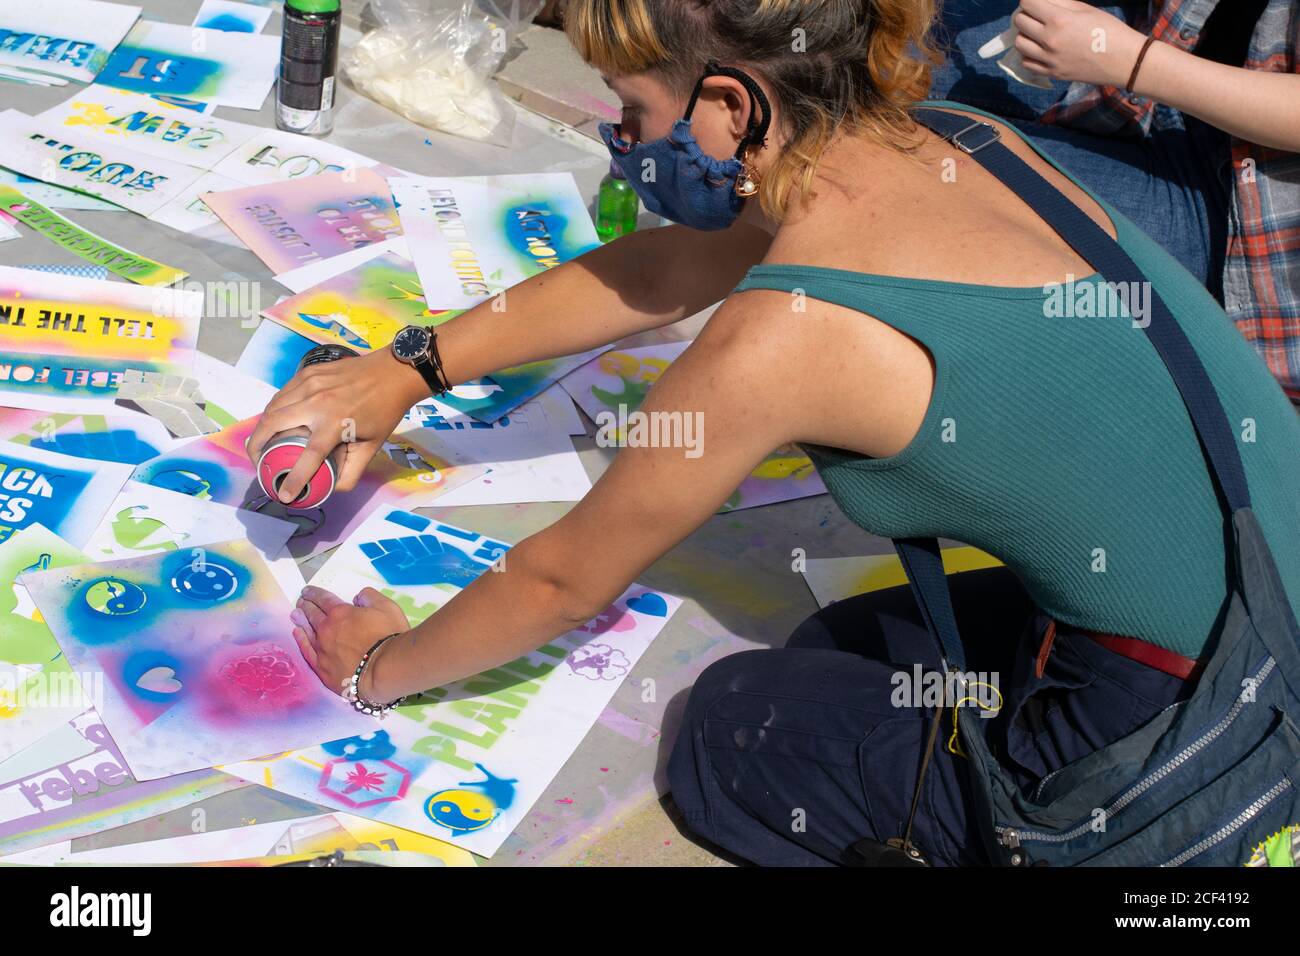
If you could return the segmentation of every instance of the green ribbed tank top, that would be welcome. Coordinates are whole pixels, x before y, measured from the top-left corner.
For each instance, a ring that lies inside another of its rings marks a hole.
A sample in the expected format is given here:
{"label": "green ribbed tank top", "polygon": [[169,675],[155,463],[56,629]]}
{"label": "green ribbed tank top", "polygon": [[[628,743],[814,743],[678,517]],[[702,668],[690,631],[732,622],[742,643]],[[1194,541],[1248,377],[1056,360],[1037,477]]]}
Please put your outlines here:
{"label": "green ribbed tank top", "polygon": [[[1226,525],[1198,442],[1174,383],[1144,332],[1126,314],[1103,317],[1081,316],[1088,294],[1105,294],[1100,276],[1081,277],[1072,288],[1073,315],[1061,299],[1050,316],[1043,287],[1001,287],[880,276],[814,266],[772,264],[753,267],[736,289],[802,290],[805,295],[866,313],[919,341],[932,354],[937,374],[929,407],[915,439],[896,456],[874,459],[828,447],[806,446],[828,489],[848,518],[870,532],[888,537],[941,536],[971,544],[999,558],[1016,574],[1040,609],[1076,627],[1140,638],[1195,658],[1212,634],[1227,595]],[[1293,607],[1300,612],[1300,419],[1258,355],[1200,283],[1135,225],[1089,191],[1113,220],[1120,244],[1159,292],[1203,361],[1237,436],[1253,504]],[[933,103],[973,113],[982,112],[956,103]]]}

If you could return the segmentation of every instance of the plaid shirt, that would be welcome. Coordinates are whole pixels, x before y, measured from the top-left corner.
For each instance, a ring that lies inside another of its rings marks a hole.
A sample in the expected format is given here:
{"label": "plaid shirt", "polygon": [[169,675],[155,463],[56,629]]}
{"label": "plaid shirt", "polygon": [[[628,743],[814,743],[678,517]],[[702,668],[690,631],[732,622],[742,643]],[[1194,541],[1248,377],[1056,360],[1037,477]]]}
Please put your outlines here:
{"label": "plaid shirt", "polygon": [[[1293,401],[1300,401],[1300,154],[1260,146],[1232,137],[1231,146],[1233,181],[1223,279],[1225,309],[1248,340],[1252,341]],[[1153,129],[1181,125],[1180,115],[1117,87],[1072,83],[1061,101],[1043,114],[1040,121],[1085,129],[1103,135],[1145,135]],[[1300,4],[1295,0],[1269,0],[1251,36],[1245,68],[1284,73],[1300,73]],[[1151,0],[1146,17],[1136,18],[1130,25],[1184,51],[1194,50],[1205,22],[1220,0]]]}

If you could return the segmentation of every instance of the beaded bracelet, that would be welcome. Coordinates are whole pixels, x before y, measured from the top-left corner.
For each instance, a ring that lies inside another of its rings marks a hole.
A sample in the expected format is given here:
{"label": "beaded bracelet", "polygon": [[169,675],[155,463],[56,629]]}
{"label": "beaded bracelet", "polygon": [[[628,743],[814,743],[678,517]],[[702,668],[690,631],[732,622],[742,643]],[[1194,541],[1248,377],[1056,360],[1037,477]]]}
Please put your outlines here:
{"label": "beaded bracelet", "polygon": [[379,704],[368,700],[359,694],[359,681],[366,667],[377,649],[397,633],[379,639],[363,656],[353,674],[342,682],[345,697],[357,711],[383,719],[391,710],[405,703],[406,695],[386,704]]}

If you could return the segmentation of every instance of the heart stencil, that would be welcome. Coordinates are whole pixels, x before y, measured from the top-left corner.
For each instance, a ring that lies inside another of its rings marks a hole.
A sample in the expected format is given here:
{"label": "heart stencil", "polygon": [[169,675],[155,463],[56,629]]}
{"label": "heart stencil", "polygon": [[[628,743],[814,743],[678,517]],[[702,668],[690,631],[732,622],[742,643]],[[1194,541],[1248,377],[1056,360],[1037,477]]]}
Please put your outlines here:
{"label": "heart stencil", "polygon": [[163,666],[157,666],[144,672],[136,682],[137,687],[154,693],[173,694],[180,692],[183,685],[175,676],[175,672],[171,667]]}
{"label": "heart stencil", "polygon": [[627,607],[631,610],[644,614],[659,617],[666,617],[668,612],[667,603],[661,595],[653,592],[647,592],[627,600]]}

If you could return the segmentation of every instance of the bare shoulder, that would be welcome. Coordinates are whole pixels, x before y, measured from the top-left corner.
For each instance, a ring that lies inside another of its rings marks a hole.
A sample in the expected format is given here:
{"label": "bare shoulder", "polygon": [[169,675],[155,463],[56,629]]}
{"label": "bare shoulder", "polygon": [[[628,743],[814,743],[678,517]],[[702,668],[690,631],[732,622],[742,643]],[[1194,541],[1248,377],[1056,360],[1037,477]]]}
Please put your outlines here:
{"label": "bare shoulder", "polygon": [[[1078,206],[1114,238],[1116,233],[1112,222],[1100,205],[1087,192],[1040,155],[1037,151],[1014,126],[992,116],[941,106],[942,111],[968,118],[973,122],[987,123],[999,131],[999,141],[1059,190],[1063,192],[1069,200]],[[964,156],[959,162],[965,165],[978,166],[978,160]]]}
{"label": "bare shoulder", "polygon": [[713,387],[736,387],[754,398],[766,413],[782,418],[790,440],[837,446],[877,458],[895,454],[912,440],[924,417],[933,388],[934,366],[929,351],[916,340],[863,311],[813,297],[802,291],[754,289],[733,293],[713,315],[691,350],[692,360]]}

